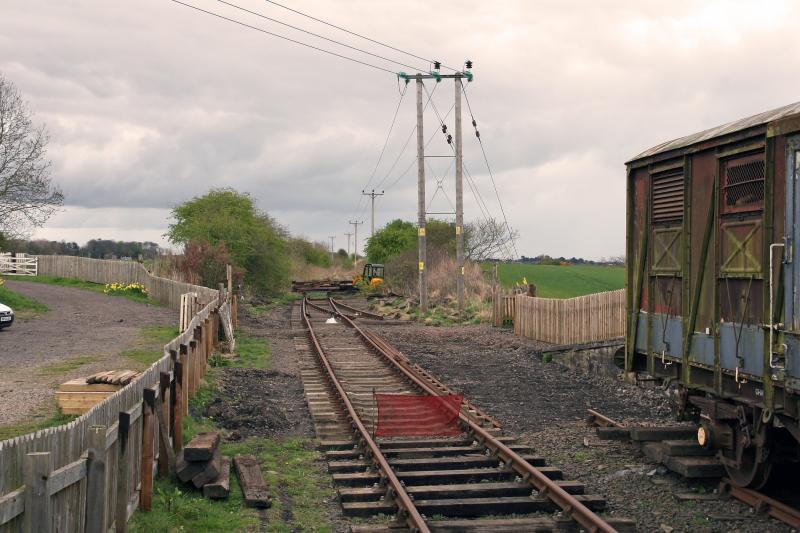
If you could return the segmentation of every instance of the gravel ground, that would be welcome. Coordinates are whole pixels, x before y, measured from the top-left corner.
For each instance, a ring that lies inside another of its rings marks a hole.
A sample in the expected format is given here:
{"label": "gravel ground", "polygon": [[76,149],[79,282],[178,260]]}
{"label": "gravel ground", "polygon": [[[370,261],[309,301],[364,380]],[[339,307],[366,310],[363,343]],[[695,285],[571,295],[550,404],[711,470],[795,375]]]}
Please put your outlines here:
{"label": "gravel ground", "polygon": [[597,440],[593,429],[585,426],[586,408],[592,408],[619,421],[660,423],[674,422],[672,404],[660,391],[645,389],[568,369],[556,363],[544,363],[538,353],[546,345],[514,336],[512,331],[485,326],[447,327],[426,327],[415,324],[371,326],[394,345],[445,383],[463,394],[502,423],[507,431],[530,443],[551,464],[564,470],[566,478],[584,481],[588,492],[601,494],[609,501],[610,514],[636,519],[640,531],[745,532],[779,532],[792,530],[776,520],[754,516],[749,507],[732,500],[678,501],[676,494],[715,494],[716,484],[685,481],[644,457],[629,443]]}
{"label": "gravel ground", "polygon": [[[35,416],[46,416],[54,410],[52,400],[55,387],[64,381],[104,370],[139,368],[131,360],[116,355],[127,349],[143,347],[139,335],[143,326],[177,324],[177,313],[166,308],[142,304],[119,297],[113,297],[85,290],[38,283],[6,280],[6,286],[13,291],[36,300],[48,306],[50,311],[37,318],[16,321],[10,328],[0,330],[0,366],[4,369],[0,374],[0,424],[10,424],[29,420]],[[91,361],[69,371],[50,373],[47,368],[54,364],[76,357],[90,357]]]}

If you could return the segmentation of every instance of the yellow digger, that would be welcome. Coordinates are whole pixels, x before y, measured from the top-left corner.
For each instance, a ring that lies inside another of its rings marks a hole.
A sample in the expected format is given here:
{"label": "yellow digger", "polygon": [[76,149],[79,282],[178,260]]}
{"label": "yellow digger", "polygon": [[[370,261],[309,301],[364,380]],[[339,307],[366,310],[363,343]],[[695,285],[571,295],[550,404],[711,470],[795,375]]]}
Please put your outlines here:
{"label": "yellow digger", "polygon": [[368,263],[364,265],[362,274],[358,274],[353,277],[353,284],[356,285],[360,282],[362,282],[373,288],[378,286],[384,282],[384,264],[374,264]]}

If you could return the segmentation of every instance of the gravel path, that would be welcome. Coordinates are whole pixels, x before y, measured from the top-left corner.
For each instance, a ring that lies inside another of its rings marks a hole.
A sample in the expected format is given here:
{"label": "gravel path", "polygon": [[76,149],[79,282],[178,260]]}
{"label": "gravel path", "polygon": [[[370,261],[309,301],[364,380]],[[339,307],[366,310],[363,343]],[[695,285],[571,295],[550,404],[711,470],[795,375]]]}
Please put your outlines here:
{"label": "gravel path", "polygon": [[[55,387],[62,382],[103,370],[138,368],[130,359],[119,357],[121,351],[141,346],[140,331],[145,326],[177,324],[177,313],[166,308],[137,303],[121,297],[113,297],[85,290],[32,282],[7,281],[6,285],[10,290],[34,299],[48,306],[50,310],[39,318],[17,321],[9,328],[0,330],[0,377],[0,424],[16,423],[29,420],[33,417],[52,414],[52,400]],[[84,356],[87,363],[65,372],[53,372],[53,364]]]}

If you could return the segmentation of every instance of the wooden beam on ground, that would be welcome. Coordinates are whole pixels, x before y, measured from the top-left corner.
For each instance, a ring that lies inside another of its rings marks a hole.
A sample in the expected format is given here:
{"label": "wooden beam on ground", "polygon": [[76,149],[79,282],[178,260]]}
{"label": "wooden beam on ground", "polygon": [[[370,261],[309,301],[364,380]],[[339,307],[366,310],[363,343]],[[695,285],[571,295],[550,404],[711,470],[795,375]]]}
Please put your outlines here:
{"label": "wooden beam on ground", "polygon": [[272,501],[261,473],[260,468],[254,455],[238,455],[234,457],[234,464],[241,487],[246,505],[250,507],[266,508],[271,506]]}

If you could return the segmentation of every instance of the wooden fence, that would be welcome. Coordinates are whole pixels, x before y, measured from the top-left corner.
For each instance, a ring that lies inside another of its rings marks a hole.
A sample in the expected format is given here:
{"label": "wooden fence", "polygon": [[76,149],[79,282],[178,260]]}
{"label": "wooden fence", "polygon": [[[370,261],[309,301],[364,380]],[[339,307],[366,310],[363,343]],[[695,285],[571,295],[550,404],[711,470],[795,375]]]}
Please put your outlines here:
{"label": "wooden fence", "polygon": [[506,323],[514,321],[515,313],[515,295],[506,295],[498,294],[493,297],[492,323],[496,327],[500,327]]}
{"label": "wooden fence", "polygon": [[0,532],[103,532],[111,530],[121,533],[127,531],[127,521],[137,508],[150,509],[154,474],[169,476],[174,470],[175,453],[182,448],[182,419],[188,412],[188,401],[198,389],[211,355],[217,346],[223,316],[230,317],[233,300],[224,288],[193,317],[187,330],[164,346],[164,356],[126,386],[72,422],[0,442]]}
{"label": "wooden fence", "polygon": [[150,296],[161,303],[177,310],[180,308],[182,294],[190,292],[197,292],[201,302],[205,304],[217,298],[217,290],[158,277],[149,273],[142,264],[132,261],[102,260],[71,256],[44,255],[38,256],[39,274],[68,278],[73,278],[98,283],[141,283],[146,287]]}
{"label": "wooden fence", "polygon": [[36,256],[30,256],[21,253],[13,255],[9,253],[2,253],[0,256],[0,274],[5,275],[28,276],[37,276],[37,266],[38,262]]}
{"label": "wooden fence", "polygon": [[529,338],[556,344],[570,344],[599,341],[625,336],[625,289],[599,293],[569,299],[559,299],[537,298],[524,295],[515,295],[513,317],[515,334]]}

